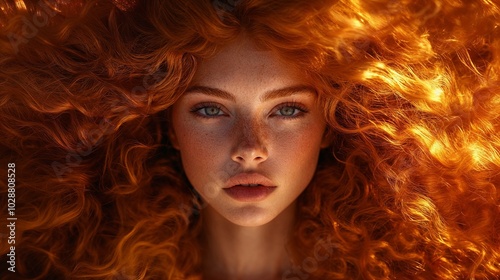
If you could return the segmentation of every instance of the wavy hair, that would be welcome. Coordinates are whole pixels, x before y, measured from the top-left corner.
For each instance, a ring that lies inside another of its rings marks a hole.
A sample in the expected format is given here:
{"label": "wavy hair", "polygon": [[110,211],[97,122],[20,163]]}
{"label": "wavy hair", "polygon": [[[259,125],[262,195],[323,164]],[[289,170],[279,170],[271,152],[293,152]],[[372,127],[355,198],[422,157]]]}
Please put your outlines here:
{"label": "wavy hair", "polygon": [[[497,279],[500,269],[500,7],[489,0],[467,0],[271,1],[258,0],[114,1],[14,0],[0,2],[0,173],[15,172],[15,273],[2,273],[1,279],[196,279],[202,278],[199,238],[203,217],[198,214],[203,205],[193,194],[179,162],[179,156],[168,139],[169,120],[168,109],[184,92],[199,64],[244,32],[262,49],[271,51],[304,73],[318,91],[333,144],[322,152],[315,177],[299,199],[299,218],[288,248],[300,274],[283,275],[283,279],[422,279]],[[0,201],[7,206],[13,189],[2,179]],[[2,241],[0,262],[7,263],[12,245]],[[6,221],[6,208],[0,215]]]}

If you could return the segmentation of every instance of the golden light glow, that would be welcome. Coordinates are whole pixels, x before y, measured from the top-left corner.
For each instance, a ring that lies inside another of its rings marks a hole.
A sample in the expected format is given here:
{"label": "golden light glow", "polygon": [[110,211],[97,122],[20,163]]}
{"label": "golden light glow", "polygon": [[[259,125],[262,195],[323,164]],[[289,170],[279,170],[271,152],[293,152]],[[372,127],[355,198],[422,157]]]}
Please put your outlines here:
{"label": "golden light glow", "polygon": [[439,88],[434,88],[431,92],[430,99],[433,101],[437,102],[441,102],[442,97],[444,92],[443,89]]}
{"label": "golden light glow", "polygon": [[396,128],[394,126],[387,123],[382,123],[384,124],[379,125],[379,129],[380,128],[387,133],[392,136],[395,136],[396,134]]}
{"label": "golden light glow", "polygon": [[359,28],[363,26],[362,22],[360,20],[353,18],[352,20],[351,18],[351,23],[354,28]]}
{"label": "golden light glow", "polygon": [[484,151],[482,148],[481,144],[480,144],[476,142],[474,143],[469,144],[468,148],[472,157],[476,164],[477,163],[481,162],[484,157]]}
{"label": "golden light glow", "polygon": [[426,146],[430,146],[434,141],[434,137],[432,136],[431,132],[426,129],[425,127],[417,125],[410,129],[410,130],[415,136],[423,142]]}
{"label": "golden light glow", "polygon": [[26,10],[27,8],[23,0],[16,0],[16,7],[20,10]]}
{"label": "golden light glow", "polygon": [[378,62],[374,65],[378,68],[379,68],[383,69],[387,66],[382,62]]}
{"label": "golden light glow", "polygon": [[377,74],[370,70],[365,70],[367,71],[364,71],[362,76],[364,80],[369,80],[377,76]]}
{"label": "golden light glow", "polygon": [[432,156],[442,162],[447,162],[456,160],[456,153],[453,153],[449,138],[445,134],[439,135],[433,133],[424,127],[422,126],[415,126],[410,130],[418,140],[419,139],[423,146],[427,148]]}
{"label": "golden light glow", "polygon": [[434,141],[429,148],[430,151],[433,156],[438,157],[444,154],[445,150],[445,148],[442,142],[438,141]]}

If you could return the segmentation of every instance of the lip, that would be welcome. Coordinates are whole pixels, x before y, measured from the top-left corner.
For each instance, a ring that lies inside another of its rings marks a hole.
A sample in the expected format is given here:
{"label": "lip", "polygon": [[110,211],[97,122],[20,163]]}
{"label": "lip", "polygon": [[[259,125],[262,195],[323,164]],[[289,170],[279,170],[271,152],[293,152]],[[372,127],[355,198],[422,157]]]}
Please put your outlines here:
{"label": "lip", "polygon": [[274,183],[268,178],[262,174],[253,172],[254,173],[240,173],[228,179],[228,180],[225,185],[225,188],[230,188],[238,185],[253,184],[257,184],[268,187],[275,187]]}
{"label": "lip", "polygon": [[[277,188],[272,181],[268,178],[258,173],[241,173],[230,178],[225,185],[224,190],[228,195],[237,200],[245,202],[258,201],[262,200],[265,198]],[[247,184],[259,184],[259,186],[241,186]]]}

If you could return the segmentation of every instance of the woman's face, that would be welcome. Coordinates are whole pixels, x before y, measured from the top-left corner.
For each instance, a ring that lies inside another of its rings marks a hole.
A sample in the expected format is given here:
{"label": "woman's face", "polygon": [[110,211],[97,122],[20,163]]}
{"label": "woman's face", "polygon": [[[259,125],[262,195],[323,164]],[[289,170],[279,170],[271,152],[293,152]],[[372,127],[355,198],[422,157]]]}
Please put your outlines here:
{"label": "woman's face", "polygon": [[[301,74],[281,62],[270,52],[257,51],[248,39],[239,39],[212,58],[201,63],[188,90],[172,107],[172,128],[169,135],[175,148],[179,150],[184,170],[190,182],[207,204],[232,223],[243,226],[258,226],[269,222],[294,202],[311,181],[316,168],[320,149],[326,147],[328,143],[323,137],[326,125],[319,106],[314,88],[308,86]],[[260,186],[244,186],[247,184],[260,184]]]}

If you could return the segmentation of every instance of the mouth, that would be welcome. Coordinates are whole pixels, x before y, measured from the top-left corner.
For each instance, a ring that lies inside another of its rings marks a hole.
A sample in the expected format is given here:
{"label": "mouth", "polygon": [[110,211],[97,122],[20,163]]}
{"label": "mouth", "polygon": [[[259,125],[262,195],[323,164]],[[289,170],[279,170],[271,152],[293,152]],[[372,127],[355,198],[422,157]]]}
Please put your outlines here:
{"label": "mouth", "polygon": [[272,180],[261,174],[257,173],[241,173],[232,177],[227,181],[225,185],[225,189],[234,187],[238,186],[251,187],[276,187]]}
{"label": "mouth", "polygon": [[238,185],[234,185],[237,186],[252,187],[264,186],[260,184],[240,184]]}
{"label": "mouth", "polygon": [[246,202],[250,202],[263,200],[277,188],[273,182],[268,178],[260,174],[256,173],[241,173],[237,175],[230,178],[226,184],[226,186],[223,190],[231,197],[239,201]]}
{"label": "mouth", "polygon": [[260,201],[264,199],[274,191],[277,187],[271,187],[260,185],[255,186],[241,185],[237,185],[230,188],[225,188],[224,191],[231,197],[239,201],[244,202],[253,202]]}

